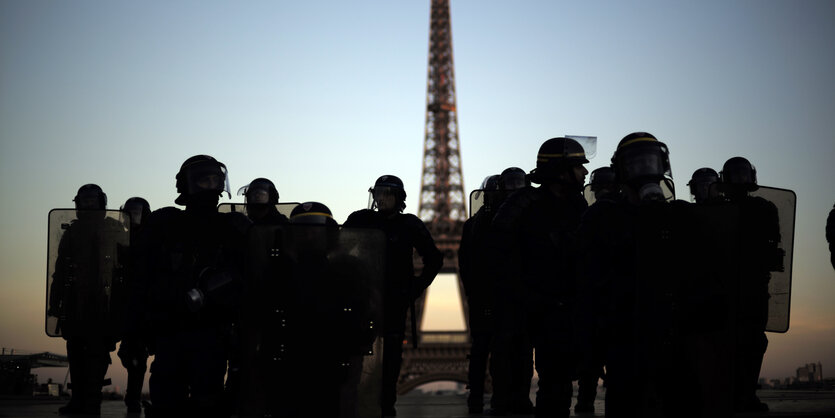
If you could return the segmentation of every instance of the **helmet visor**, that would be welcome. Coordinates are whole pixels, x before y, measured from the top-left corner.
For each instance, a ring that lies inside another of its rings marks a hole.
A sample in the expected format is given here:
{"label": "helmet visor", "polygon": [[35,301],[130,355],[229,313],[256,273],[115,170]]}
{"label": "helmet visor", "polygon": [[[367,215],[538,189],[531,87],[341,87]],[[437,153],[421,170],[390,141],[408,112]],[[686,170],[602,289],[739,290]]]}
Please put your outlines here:
{"label": "helmet visor", "polygon": [[76,208],[79,209],[104,209],[100,204],[100,196],[98,193],[90,192],[83,192],[74,199]]}
{"label": "helmet visor", "polygon": [[226,191],[229,193],[228,184],[228,178],[226,174],[226,170],[224,166],[212,161],[204,161],[196,164],[189,168],[187,174],[187,182],[189,194],[194,194],[207,191],[215,191],[219,193]]}
{"label": "helmet visor", "polygon": [[140,225],[142,221],[142,216],[144,207],[140,202],[130,201],[123,206],[122,210],[130,215],[130,223],[133,225]]}
{"label": "helmet visor", "polygon": [[735,165],[730,167],[723,172],[723,178],[725,182],[732,184],[741,184],[745,185],[752,184],[757,184],[753,176],[753,171],[746,166],[739,165]]}
{"label": "helmet visor", "polygon": [[266,204],[270,203],[270,194],[268,190],[261,188],[250,188],[246,194],[245,199],[246,203],[251,204]]}
{"label": "helmet visor", "polygon": [[657,178],[671,177],[666,154],[661,148],[653,147],[643,147],[633,150],[625,150],[619,162],[621,172],[624,176],[623,181],[628,182],[636,179],[648,177]]}
{"label": "helmet visor", "polygon": [[397,206],[397,200],[398,188],[383,186],[378,186],[371,189],[372,204],[371,209],[375,208],[384,211],[394,210]]}
{"label": "helmet visor", "polygon": [[524,171],[519,173],[514,173],[510,175],[502,177],[502,182],[503,190],[515,190],[519,189],[524,188],[526,184],[525,179],[525,175]]}

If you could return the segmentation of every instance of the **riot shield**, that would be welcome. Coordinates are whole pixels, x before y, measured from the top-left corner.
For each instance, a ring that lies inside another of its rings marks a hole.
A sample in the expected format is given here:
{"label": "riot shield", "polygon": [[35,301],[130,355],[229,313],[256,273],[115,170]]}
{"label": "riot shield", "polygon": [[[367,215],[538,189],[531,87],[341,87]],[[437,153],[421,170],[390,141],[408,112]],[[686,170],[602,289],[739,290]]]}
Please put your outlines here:
{"label": "riot shield", "polygon": [[589,160],[593,159],[596,155],[597,136],[584,136],[570,135],[566,135],[567,138],[573,139],[579,143],[584,149],[587,159]]}
{"label": "riot shield", "polygon": [[592,185],[587,183],[584,187],[583,191],[583,195],[588,205],[589,206],[593,205],[596,201],[596,197],[595,193],[592,189]]}
{"label": "riot shield", "polygon": [[[218,205],[218,212],[223,213],[237,212],[248,216],[245,203],[222,203]],[[283,202],[275,205],[278,212],[285,216],[289,218],[292,211],[299,203],[297,202]]]}
{"label": "riot shield", "polygon": [[126,285],[129,263],[130,223],[119,222],[123,217],[122,212],[114,210],[96,210],[52,209],[48,216],[48,238],[45,333],[52,337],[91,336],[110,336],[117,342],[125,319],[123,310],[127,300]]}
{"label": "riot shield", "polygon": [[484,205],[485,201],[485,190],[479,189],[474,189],[470,194],[470,210],[469,217],[471,217]]}
{"label": "riot shield", "polygon": [[475,215],[480,209],[486,205],[493,205],[492,209],[497,211],[498,207],[508,195],[513,193],[513,191],[508,191],[492,190],[486,191],[482,189],[475,189],[470,194],[470,211],[469,216],[471,217]]}
{"label": "riot shield", "polygon": [[242,345],[240,416],[309,416],[312,407],[320,415],[347,417],[380,415],[379,401],[382,373],[382,300],[385,248],[385,234],[378,230],[330,227],[315,225],[292,225],[276,226],[254,225],[248,235],[249,257],[247,265],[246,286],[241,322]]}
{"label": "riot shield", "polygon": [[767,331],[772,332],[784,333],[788,331],[789,325],[794,232],[795,224],[796,200],[796,194],[791,190],[763,186],[759,186],[757,190],[750,193],[751,196],[760,197],[776,205],[779,221],[779,232],[780,240],[777,245],[779,252],[783,257],[782,266],[776,266],[770,273],[770,279],[768,285],[769,294]]}

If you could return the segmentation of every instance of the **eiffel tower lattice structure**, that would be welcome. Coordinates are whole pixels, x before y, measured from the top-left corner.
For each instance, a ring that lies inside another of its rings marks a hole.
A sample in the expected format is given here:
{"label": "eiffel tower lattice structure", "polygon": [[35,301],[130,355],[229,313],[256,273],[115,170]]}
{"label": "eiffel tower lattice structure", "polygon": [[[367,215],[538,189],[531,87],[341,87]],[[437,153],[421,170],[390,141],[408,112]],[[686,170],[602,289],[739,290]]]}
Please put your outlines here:
{"label": "eiffel tower lattice structure", "polygon": [[[423,166],[418,216],[425,222],[444,258],[444,267],[440,273],[458,273],[458,261],[457,254],[464,222],[467,216],[458,132],[449,0],[432,0],[428,67],[427,100]],[[412,340],[416,336],[408,335],[404,345],[403,362],[398,383],[398,393],[403,394],[422,384],[442,380],[467,382],[468,356],[470,349],[469,330],[462,331],[428,331],[420,333],[418,348],[413,348]],[[416,303],[417,329],[421,326],[425,304],[425,293]],[[468,323],[466,299],[461,297],[466,327]],[[459,277],[458,282],[459,294],[464,295],[463,286]],[[420,259],[416,257],[416,266],[420,265]]]}

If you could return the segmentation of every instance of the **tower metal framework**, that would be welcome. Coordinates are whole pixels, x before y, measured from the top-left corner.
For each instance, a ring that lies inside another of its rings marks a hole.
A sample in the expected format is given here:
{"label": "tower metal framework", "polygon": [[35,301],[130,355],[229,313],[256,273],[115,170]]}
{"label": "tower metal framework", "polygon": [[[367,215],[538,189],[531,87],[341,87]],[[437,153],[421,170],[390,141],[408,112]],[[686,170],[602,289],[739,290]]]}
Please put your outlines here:
{"label": "tower metal framework", "polygon": [[[432,0],[429,50],[425,134],[420,197],[418,215],[426,224],[444,257],[444,267],[441,273],[457,273],[457,254],[464,222],[467,216],[458,133],[457,113],[449,0]],[[421,298],[418,304],[417,319],[420,324],[425,301]],[[459,291],[463,296],[463,289],[459,279]],[[462,297],[462,307],[466,302]]]}
{"label": "tower metal framework", "polygon": [[[427,226],[444,257],[444,266],[440,273],[458,273],[458,260],[457,255],[464,223],[467,217],[466,200],[463,183],[457,115],[449,0],[432,0],[429,43],[425,134],[420,196],[418,214]],[[404,344],[404,360],[398,385],[398,392],[404,393],[420,384],[440,380],[450,380],[466,382],[470,344],[469,340],[467,306],[462,284],[459,277],[458,285],[465,321],[465,331],[432,331],[423,333],[419,347],[413,349],[410,343]],[[422,295],[415,305],[418,330],[422,321],[426,298]],[[421,264],[416,256],[416,265]]]}

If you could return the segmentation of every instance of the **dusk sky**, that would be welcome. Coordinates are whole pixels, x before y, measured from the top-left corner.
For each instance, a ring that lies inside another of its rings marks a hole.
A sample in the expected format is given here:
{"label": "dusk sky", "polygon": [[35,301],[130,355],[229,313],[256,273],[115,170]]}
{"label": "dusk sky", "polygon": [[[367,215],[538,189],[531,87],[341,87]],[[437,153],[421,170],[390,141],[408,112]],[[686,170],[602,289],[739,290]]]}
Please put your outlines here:
{"label": "dusk sky", "polygon": [[[169,2],[0,0],[0,290],[0,347],[65,353],[64,340],[46,337],[43,329],[46,274],[47,214],[51,208],[70,207],[77,188],[86,182],[102,185],[114,210],[131,196],[145,196],[154,209],[175,204],[175,174],[186,157],[209,153],[227,165],[233,192],[258,176],[274,180],[284,201],[323,201],[340,221],[367,204],[367,190],[380,174],[396,174],[406,183],[408,212],[417,212],[424,135],[430,1],[183,1]],[[798,193],[790,331],[771,335],[762,375],[771,378],[794,376],[796,367],[820,360],[825,377],[835,377],[835,278],[824,235],[825,218],[835,202],[835,47],[835,3],[828,1],[593,1],[589,2],[452,0],[451,9],[460,140],[465,189],[468,193],[486,177],[512,165],[531,170],[540,144],[550,137],[569,135],[598,136],[597,156],[588,165],[589,170],[608,164],[618,141],[632,131],[649,131],[668,145],[679,198],[689,199],[686,183],[698,167],[720,168],[730,156],[745,156],[756,166],[760,184],[790,189]],[[436,330],[462,327],[453,280],[445,278],[430,288],[426,327]],[[123,371],[117,358],[108,374],[123,388]],[[40,369],[41,377],[58,373]]]}

